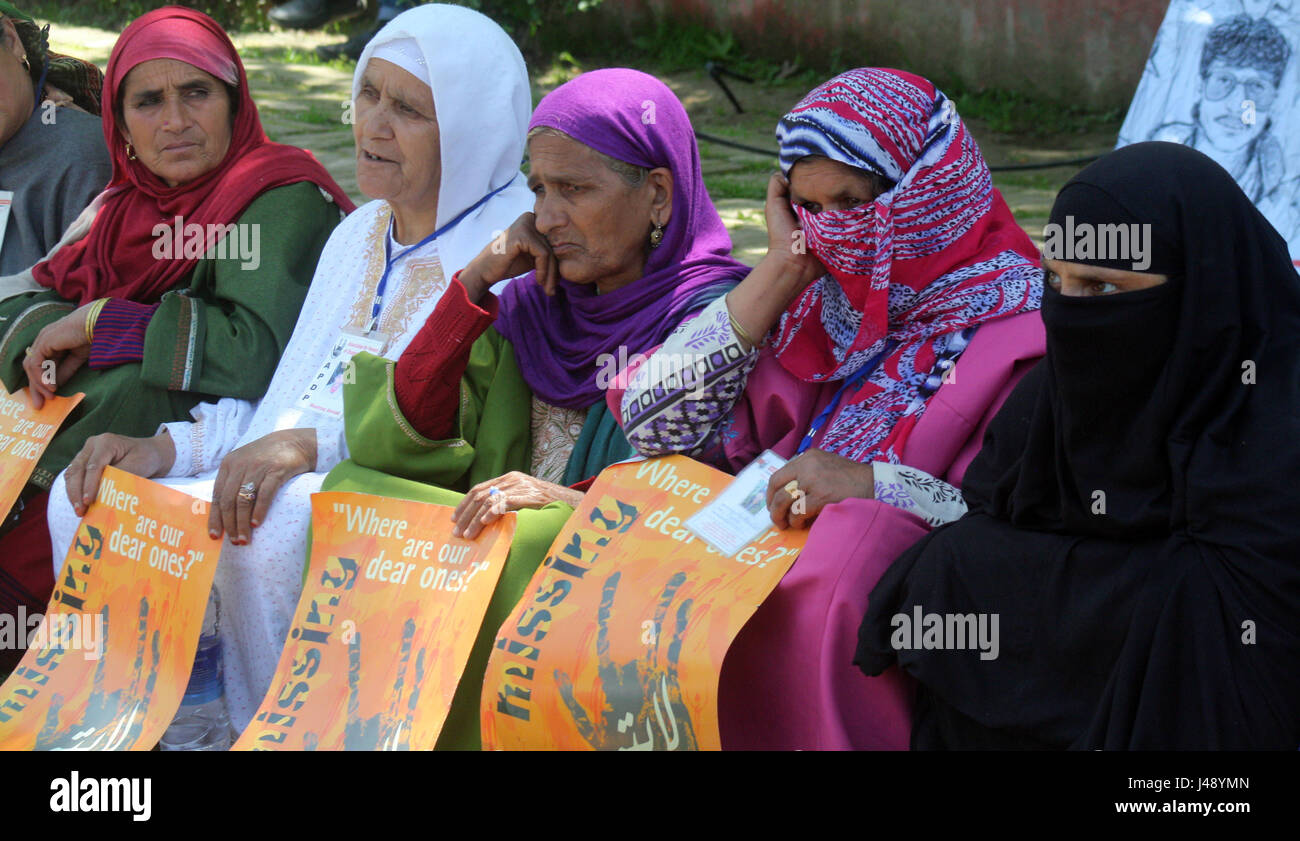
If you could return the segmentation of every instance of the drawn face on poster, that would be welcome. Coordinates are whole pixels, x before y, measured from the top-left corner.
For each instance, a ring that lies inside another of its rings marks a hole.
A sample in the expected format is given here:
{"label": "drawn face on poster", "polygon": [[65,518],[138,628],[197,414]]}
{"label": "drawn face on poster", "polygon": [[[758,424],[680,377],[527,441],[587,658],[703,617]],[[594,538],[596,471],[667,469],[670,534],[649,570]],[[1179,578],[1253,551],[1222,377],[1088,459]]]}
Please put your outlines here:
{"label": "drawn face on poster", "polygon": [[1204,132],[1204,142],[1197,144],[1213,150],[1235,154],[1246,150],[1266,133],[1271,122],[1269,115],[1291,50],[1279,31],[1265,20],[1253,20],[1243,15],[1212,28],[1202,50],[1200,78],[1200,97],[1195,108],[1198,130]]}
{"label": "drawn face on poster", "polygon": [[1187,144],[1210,156],[1226,169],[1289,243],[1293,258],[1300,259],[1300,82],[1296,56],[1300,41],[1300,4],[1292,0],[1173,0],[1159,31],[1145,71],[1120,133],[1118,146],[1149,139]]}

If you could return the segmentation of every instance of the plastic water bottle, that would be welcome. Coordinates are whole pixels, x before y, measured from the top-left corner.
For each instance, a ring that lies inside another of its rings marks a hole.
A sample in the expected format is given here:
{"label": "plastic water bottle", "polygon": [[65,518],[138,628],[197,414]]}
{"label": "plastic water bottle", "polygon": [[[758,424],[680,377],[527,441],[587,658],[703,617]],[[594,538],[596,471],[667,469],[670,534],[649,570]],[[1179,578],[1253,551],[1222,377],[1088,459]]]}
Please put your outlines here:
{"label": "plastic water bottle", "polygon": [[198,750],[217,751],[228,750],[232,743],[230,722],[225,702],[220,631],[220,599],[215,587],[211,594],[205,615],[191,675],[177,715],[163,735],[160,744],[161,750]]}

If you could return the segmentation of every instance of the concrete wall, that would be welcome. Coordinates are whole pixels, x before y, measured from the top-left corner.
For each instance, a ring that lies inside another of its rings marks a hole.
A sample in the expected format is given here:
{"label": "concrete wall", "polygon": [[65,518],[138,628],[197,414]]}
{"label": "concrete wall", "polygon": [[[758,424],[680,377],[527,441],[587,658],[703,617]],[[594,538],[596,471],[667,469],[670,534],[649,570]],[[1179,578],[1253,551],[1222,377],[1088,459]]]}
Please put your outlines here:
{"label": "concrete wall", "polygon": [[874,65],[904,68],[939,81],[958,80],[972,89],[1001,88],[1045,98],[1081,101],[1092,106],[1125,108],[1134,91],[1168,0],[605,0],[592,21],[613,36],[627,37],[663,15],[732,32],[746,53],[776,60],[798,57],[803,65],[824,69]]}

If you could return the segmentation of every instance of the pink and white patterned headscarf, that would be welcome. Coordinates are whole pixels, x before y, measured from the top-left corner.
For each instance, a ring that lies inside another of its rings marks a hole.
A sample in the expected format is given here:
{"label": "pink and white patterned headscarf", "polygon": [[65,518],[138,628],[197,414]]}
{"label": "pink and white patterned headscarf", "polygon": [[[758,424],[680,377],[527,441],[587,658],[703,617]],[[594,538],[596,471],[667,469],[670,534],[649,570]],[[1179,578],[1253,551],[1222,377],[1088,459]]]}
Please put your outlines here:
{"label": "pink and white patterned headscarf", "polygon": [[[804,156],[821,156],[886,177],[895,185],[871,202],[851,209],[813,213],[795,206],[809,248],[829,271],[790,304],[773,331],[773,348],[784,369],[809,382],[851,380],[818,446],[857,461],[897,461],[907,435],[919,419],[942,371],[965,345],[971,329],[985,322],[1040,308],[1042,289],[1038,252],[993,185],[989,168],[950,100],[925,79],[897,70],[866,68],[846,72],[813,89],[778,125],[782,170],[787,174]],[[862,369],[884,354],[868,373]]]}

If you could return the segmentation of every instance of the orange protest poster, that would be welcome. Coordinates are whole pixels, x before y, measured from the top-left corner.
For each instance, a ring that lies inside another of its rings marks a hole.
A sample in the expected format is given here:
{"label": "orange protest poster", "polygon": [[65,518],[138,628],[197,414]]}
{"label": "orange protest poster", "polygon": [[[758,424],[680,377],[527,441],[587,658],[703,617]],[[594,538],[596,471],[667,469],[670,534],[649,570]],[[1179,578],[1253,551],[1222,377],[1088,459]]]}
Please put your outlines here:
{"label": "orange protest poster", "polygon": [[31,406],[26,386],[11,396],[0,385],[0,512],[10,511],[30,477],[38,461],[61,424],[85,396],[82,392],[67,397],[57,396],[46,401],[40,410],[34,410]]}
{"label": "orange protest poster", "polygon": [[808,532],[767,530],[731,558],[721,555],[681,525],[730,483],[733,477],[680,455],[609,467],[600,474],[552,546],[523,599],[498,632],[482,693],[482,734],[485,749],[529,749],[685,750],[721,748],[716,702],[721,665],[732,640],[794,562],[803,547]]}
{"label": "orange protest poster", "polygon": [[80,524],[44,617],[30,617],[17,632],[30,634],[27,654],[0,690],[0,749],[149,750],[157,743],[178,709],[190,674],[221,544],[208,536],[206,502],[110,466],[105,471],[97,497]]}
{"label": "orange protest poster", "polygon": [[269,692],[234,749],[361,750],[425,750],[435,746],[515,533],[515,515],[507,514],[471,541],[452,537],[452,507],[356,493],[331,492],[312,495],[313,544],[307,580]]}

